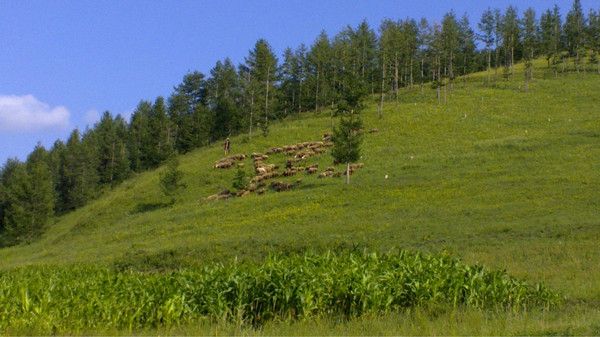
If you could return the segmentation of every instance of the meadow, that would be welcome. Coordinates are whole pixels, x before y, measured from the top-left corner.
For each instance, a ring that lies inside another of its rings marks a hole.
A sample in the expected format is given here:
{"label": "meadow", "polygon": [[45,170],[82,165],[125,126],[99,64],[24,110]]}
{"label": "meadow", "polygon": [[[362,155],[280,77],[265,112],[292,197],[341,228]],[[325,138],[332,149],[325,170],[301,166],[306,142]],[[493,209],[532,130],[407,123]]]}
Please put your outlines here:
{"label": "meadow", "polygon": [[[162,168],[136,176],[84,207],[57,219],[35,243],[0,250],[0,264],[3,279],[23,268],[30,270],[92,266],[124,273],[165,273],[200,269],[215,263],[260,263],[272,253],[321,252],[336,248],[386,253],[397,249],[436,254],[448,254],[468,265],[478,264],[494,270],[505,270],[511,276],[533,284],[540,282],[565,298],[561,304],[549,310],[502,311],[467,308],[416,308],[400,312],[373,313],[343,321],[325,316],[295,321],[273,320],[258,328],[230,323],[193,322],[169,327],[149,327],[141,332],[172,334],[490,334],[600,334],[600,248],[599,190],[600,178],[600,77],[596,74],[561,74],[557,79],[539,63],[528,92],[522,89],[522,72],[509,81],[499,79],[493,87],[482,84],[486,74],[476,74],[455,83],[444,104],[438,104],[434,91],[430,87],[405,89],[399,99],[386,102],[380,119],[375,104],[369,104],[363,115],[365,129],[377,128],[379,132],[365,135],[361,161],[366,165],[352,176],[351,185],[345,185],[343,178],[291,177],[289,181],[302,180],[296,190],[208,202],[205,197],[230,187],[236,170],[217,170],[211,166],[224,155],[219,144],[180,157],[187,188],[177,203],[171,206],[161,194],[157,178]],[[269,147],[319,139],[332,128],[329,112],[296,115],[273,125],[268,137],[244,135],[232,138],[232,153],[265,152]],[[331,156],[324,155],[307,160],[321,169],[331,165]],[[284,165],[285,157],[277,153],[268,162]],[[128,329],[115,328],[104,333],[128,333]],[[74,333],[67,329],[55,333]]]}

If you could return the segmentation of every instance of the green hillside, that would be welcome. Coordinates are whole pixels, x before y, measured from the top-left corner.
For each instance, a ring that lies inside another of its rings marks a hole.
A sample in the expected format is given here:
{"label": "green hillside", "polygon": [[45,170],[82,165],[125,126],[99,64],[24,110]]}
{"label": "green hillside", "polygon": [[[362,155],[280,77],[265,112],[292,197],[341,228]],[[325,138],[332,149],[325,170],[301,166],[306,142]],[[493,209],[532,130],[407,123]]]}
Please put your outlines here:
{"label": "green hillside", "polygon": [[[236,169],[215,169],[212,165],[224,155],[220,143],[179,157],[187,188],[177,203],[168,207],[158,184],[160,168],[134,177],[84,207],[57,219],[35,243],[0,250],[0,268],[47,264],[95,264],[157,269],[200,265],[208,261],[229,261],[233,258],[259,260],[271,252],[301,251],[307,248],[357,247],[383,251],[399,248],[427,252],[445,251],[469,263],[479,263],[533,282],[541,282],[565,295],[565,305],[557,312],[535,317],[530,325],[522,317],[514,320],[514,330],[477,330],[470,333],[600,333],[600,248],[600,188],[600,79],[597,74],[568,74],[556,78],[540,70],[527,92],[522,90],[522,72],[512,81],[499,80],[494,89],[483,85],[484,73],[457,82],[447,96],[447,104],[438,104],[435,91],[427,87],[406,89],[398,102],[386,102],[381,119],[373,102],[369,104],[363,115],[365,130],[378,129],[377,133],[365,133],[362,153],[363,168],[355,172],[348,186],[343,177],[325,178],[304,174],[274,180],[301,181],[293,190],[212,201],[205,198],[231,186]],[[232,137],[232,153],[264,152],[272,147],[317,140],[332,129],[329,112],[303,114],[274,124],[268,136]],[[353,322],[336,333],[390,331],[399,318],[386,317],[374,323]],[[304,165],[319,164],[319,173],[333,163],[328,153],[307,159]],[[437,331],[407,327],[406,333],[469,333],[461,330],[446,330],[440,324]],[[289,328],[291,333],[328,333],[327,324],[314,331],[301,321],[299,329]],[[285,168],[286,155],[274,153],[267,161]],[[501,322],[489,323],[489,327],[510,326],[508,317]],[[252,160],[245,159],[245,168],[250,175]],[[473,312],[462,318],[473,321]]]}

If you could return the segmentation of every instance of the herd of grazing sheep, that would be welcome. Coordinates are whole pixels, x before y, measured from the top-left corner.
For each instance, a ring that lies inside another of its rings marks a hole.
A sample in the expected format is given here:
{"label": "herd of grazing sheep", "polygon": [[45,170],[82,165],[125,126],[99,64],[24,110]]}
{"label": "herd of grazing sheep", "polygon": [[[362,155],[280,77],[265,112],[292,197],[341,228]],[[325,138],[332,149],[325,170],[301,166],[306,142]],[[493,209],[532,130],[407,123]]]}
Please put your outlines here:
{"label": "herd of grazing sheep", "polygon": [[[305,142],[277,147],[273,147],[267,150],[265,154],[259,153],[253,153],[249,156],[252,158],[255,175],[250,180],[246,188],[239,191],[237,193],[225,190],[217,194],[212,195],[206,198],[208,200],[216,200],[225,199],[236,196],[242,197],[251,194],[249,193],[263,194],[267,189],[266,181],[279,177],[289,177],[303,172],[310,175],[318,173],[318,164],[305,166],[301,166],[300,163],[309,158],[320,155],[326,152],[326,149],[333,146],[331,134],[324,134],[321,141],[317,141]],[[215,163],[214,168],[219,169],[228,169],[237,165],[244,165],[239,163],[249,157],[244,154],[236,154],[221,159]],[[290,190],[300,184],[300,179],[293,183],[289,183],[281,181],[272,181],[268,186],[273,190],[278,192]],[[286,164],[284,169],[281,172],[278,165],[266,163],[270,156],[281,152],[287,156]],[[338,177],[347,173],[336,171],[334,167],[327,167],[325,170],[318,174],[318,178],[334,177]],[[350,174],[363,167],[363,163],[350,165]]]}

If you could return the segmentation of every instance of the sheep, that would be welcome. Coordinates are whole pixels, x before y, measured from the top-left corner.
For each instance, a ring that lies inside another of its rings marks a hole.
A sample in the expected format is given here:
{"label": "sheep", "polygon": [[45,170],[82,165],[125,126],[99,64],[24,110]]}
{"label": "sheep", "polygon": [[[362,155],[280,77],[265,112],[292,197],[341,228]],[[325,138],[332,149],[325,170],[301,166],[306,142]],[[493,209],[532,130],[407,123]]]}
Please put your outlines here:
{"label": "sheep", "polygon": [[294,158],[299,159],[306,159],[310,157],[315,155],[316,153],[315,151],[308,149],[307,150],[301,151],[295,154]]}
{"label": "sheep", "polygon": [[228,190],[226,189],[217,194],[212,195],[206,198],[206,200],[220,200],[229,198],[233,196],[233,194]]}
{"label": "sheep", "polygon": [[313,164],[315,165],[312,165],[306,168],[305,170],[307,174],[313,174],[317,172],[318,168],[318,164]]}
{"label": "sheep", "polygon": [[248,190],[241,190],[236,193],[237,198],[238,197],[243,197],[249,195],[251,192]]}
{"label": "sheep", "polygon": [[244,154],[236,154],[228,157],[225,159],[240,161],[245,159],[246,157],[246,155]]}
{"label": "sheep", "polygon": [[269,173],[258,175],[252,178],[250,182],[253,183],[260,183],[261,181],[269,179],[280,176],[280,173],[276,172],[269,172]]}
{"label": "sheep", "polygon": [[318,178],[333,177],[337,177],[341,176],[341,172],[335,172],[334,170],[330,170],[328,169],[322,172],[318,175]]}
{"label": "sheep", "polygon": [[283,148],[279,147],[272,147],[274,148],[270,148],[266,153],[267,155],[283,152]]}
{"label": "sheep", "polygon": [[232,167],[234,164],[234,162],[230,160],[222,160],[215,163],[214,168],[226,169]]}
{"label": "sheep", "polygon": [[221,159],[215,163],[214,168],[218,168],[225,169],[232,167],[234,165],[235,161],[240,161],[245,159],[247,155],[243,154],[238,154],[223,158]]}
{"label": "sheep", "polygon": [[288,183],[280,181],[276,181],[271,183],[271,188],[277,192],[286,191],[290,190],[300,184],[301,180],[298,180],[294,183]]}
{"label": "sheep", "polygon": [[292,169],[290,168],[283,172],[283,176],[287,176],[285,177],[296,175],[298,171],[296,169]]}
{"label": "sheep", "polygon": [[257,174],[262,175],[275,171],[278,167],[276,165],[272,164],[267,164],[269,165],[263,165],[256,167],[255,171],[256,171]]}
{"label": "sheep", "polygon": [[287,154],[293,153],[294,152],[298,150],[297,146],[295,145],[286,145],[283,147],[283,151]]}
{"label": "sheep", "polygon": [[316,142],[314,142],[310,143],[308,147],[311,149],[314,149],[322,147],[324,144],[324,142],[320,141]]}
{"label": "sheep", "polygon": [[270,156],[259,153],[252,153],[251,156],[254,161],[263,161],[268,159],[269,157]]}

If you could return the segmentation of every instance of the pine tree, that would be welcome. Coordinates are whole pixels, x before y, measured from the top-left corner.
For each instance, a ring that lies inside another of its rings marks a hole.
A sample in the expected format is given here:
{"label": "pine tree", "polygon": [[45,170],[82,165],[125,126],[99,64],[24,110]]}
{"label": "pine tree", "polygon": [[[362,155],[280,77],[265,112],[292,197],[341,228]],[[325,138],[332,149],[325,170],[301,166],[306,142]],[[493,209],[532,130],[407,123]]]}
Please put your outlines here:
{"label": "pine tree", "polygon": [[261,114],[259,117],[261,128],[265,136],[268,132],[269,122],[277,104],[276,99],[277,96],[276,89],[278,69],[278,61],[269,44],[263,39],[259,39],[251,51],[245,61],[251,76],[251,83],[255,95],[254,104],[258,107]]}
{"label": "pine tree", "polygon": [[309,71],[308,70],[307,47],[302,43],[294,52],[297,70],[298,92],[298,99],[296,100],[297,112],[303,112],[310,105],[309,101],[311,100],[310,94],[306,84]]}
{"label": "pine tree", "polygon": [[282,98],[280,102],[280,109],[284,110],[284,115],[295,112],[299,112],[299,109],[301,97],[302,67],[301,61],[297,53],[293,52],[291,48],[286,48],[283,57],[283,62],[280,69],[281,88],[280,89]]}
{"label": "pine tree", "polygon": [[347,163],[347,185],[350,181],[350,163],[355,162],[360,159],[360,146],[362,139],[361,133],[362,123],[359,114],[364,107],[363,102],[367,93],[365,84],[359,77],[350,71],[344,72],[344,79],[343,84],[339,89],[342,98],[340,100],[337,105],[337,114],[341,116],[339,126],[333,130],[333,139],[334,146],[331,153],[336,163]]}
{"label": "pine tree", "polygon": [[98,175],[101,183],[113,186],[126,179],[129,173],[129,161],[127,151],[125,144],[127,135],[127,125],[125,121],[122,117],[118,116],[114,119],[108,111],[106,111],[96,126],[94,131],[97,139],[98,165]]}
{"label": "pine tree", "polygon": [[504,44],[503,25],[504,18],[501,13],[500,9],[494,9],[494,19],[495,25],[494,29],[495,51],[495,60],[494,64],[495,72],[494,74],[496,79],[497,75],[498,67],[500,66],[500,62],[499,57],[502,45]]}
{"label": "pine tree", "polygon": [[151,114],[152,106],[150,102],[141,100],[132,115],[128,130],[127,147],[130,158],[131,165],[131,169],[136,172],[143,171],[149,167],[149,162],[147,156],[147,152],[151,145],[151,136],[149,119]]}
{"label": "pine tree", "polygon": [[419,47],[417,51],[417,54],[419,61],[420,76],[419,74],[420,81],[421,93],[423,93],[424,87],[424,83],[427,78],[428,70],[426,67],[431,65],[425,63],[428,57],[427,46],[430,45],[431,33],[431,28],[428,22],[425,18],[422,18],[419,23],[418,28],[417,43]]}
{"label": "pine tree", "polygon": [[32,188],[31,183],[25,165],[17,160],[10,160],[5,164],[4,175],[4,193],[5,203],[3,212],[4,228],[3,237],[6,245],[12,245],[17,244],[27,239],[27,234],[31,229],[31,219],[28,208],[28,196],[31,192]]}
{"label": "pine tree", "polygon": [[537,39],[538,35],[538,28],[535,16],[535,12],[532,8],[528,8],[525,13],[521,31],[523,35],[523,57],[525,61],[525,90],[527,91],[529,87],[529,82],[533,76],[533,61],[535,57],[535,51],[537,47],[538,43]]}
{"label": "pine tree", "polygon": [[214,139],[221,139],[240,131],[243,124],[241,114],[238,108],[240,101],[240,90],[237,72],[231,61],[227,58],[223,62],[218,61],[215,66],[211,71],[211,77],[208,81],[207,88],[207,101],[209,109],[213,110],[214,120],[213,128],[210,133]]}
{"label": "pine tree", "polygon": [[547,60],[548,66],[549,68],[552,64],[556,76],[557,72],[556,66],[560,55],[561,46],[562,26],[559,8],[555,4],[553,10],[547,10],[542,16],[540,21],[541,33],[541,39],[540,43]]}
{"label": "pine tree", "polygon": [[458,23],[459,37],[459,55],[461,56],[458,63],[460,64],[462,70],[461,75],[465,76],[466,81],[466,75],[471,72],[476,70],[474,66],[476,50],[475,39],[475,34],[470,25],[468,17],[465,12]]}
{"label": "pine tree", "polygon": [[[380,119],[382,116],[383,106],[385,99],[385,95],[391,76],[388,76],[393,63],[395,63],[397,51],[398,51],[399,47],[397,43],[399,32],[398,26],[393,20],[385,19],[381,24],[379,29],[380,35],[379,43],[378,47],[379,51],[379,68],[381,84],[380,87],[380,100],[378,108],[378,114]],[[396,92],[397,79],[395,78],[393,89]]]}
{"label": "pine tree", "polygon": [[444,17],[442,23],[441,37],[443,46],[443,50],[445,62],[445,66],[448,72],[448,77],[450,80],[450,87],[452,90],[452,83],[455,77],[454,65],[455,63],[455,57],[459,48],[459,27],[454,12],[449,12]]}
{"label": "pine tree", "polygon": [[564,29],[566,37],[567,46],[570,56],[575,56],[574,61],[577,72],[579,72],[580,61],[585,51],[585,40],[586,20],[582,8],[580,0],[574,0],[571,9],[567,15]]}
{"label": "pine tree", "polygon": [[29,238],[33,238],[39,235],[44,227],[54,215],[55,201],[54,184],[51,171],[48,165],[48,153],[39,143],[27,160],[26,166],[31,188],[27,197],[28,209],[28,213],[30,217],[30,228],[26,234]]}
{"label": "pine tree", "polygon": [[330,77],[329,77],[332,59],[332,53],[330,41],[325,31],[322,31],[312,46],[307,56],[310,74],[308,79],[313,95],[313,104],[315,111],[317,111],[330,100]]}
{"label": "pine tree", "polygon": [[519,21],[517,9],[513,6],[509,6],[506,11],[501,22],[502,28],[503,43],[503,47],[505,54],[505,66],[508,70],[510,75],[514,74],[515,51],[518,46],[519,42]]}
{"label": "pine tree", "polygon": [[242,114],[243,127],[248,128],[248,134],[251,139],[252,136],[253,126],[255,122],[255,95],[253,83],[249,67],[241,63],[238,67],[238,77],[240,81],[241,98],[241,102],[242,110],[246,112],[245,114]]}
{"label": "pine tree", "polygon": [[401,22],[399,26],[400,28],[400,60],[399,64],[401,64],[401,80],[404,86],[407,87],[412,86],[414,81],[413,71],[414,65],[414,61],[418,47],[418,26],[415,20],[408,19]]}
{"label": "pine tree", "polygon": [[[0,248],[8,244],[5,240],[5,232],[6,228],[4,222],[4,217],[6,206],[6,193],[4,185],[1,182],[1,177],[0,180]],[[0,177],[4,176],[3,175],[3,167],[0,167]]]}
{"label": "pine tree", "polygon": [[175,87],[173,92],[169,99],[169,115],[172,129],[170,138],[174,139],[174,148],[180,153],[186,153],[193,149],[206,144],[212,140],[210,132],[211,128],[197,123],[205,123],[212,126],[213,122],[213,117],[210,110],[206,108],[206,82],[204,74],[196,71],[186,74],[183,79],[182,83]]}
{"label": "pine tree", "polygon": [[79,132],[76,128],[71,134],[66,144],[65,150],[61,159],[61,165],[59,175],[59,210],[63,211],[67,211],[75,209],[84,205],[93,198],[97,189],[98,178],[97,173],[97,165],[93,159],[95,153],[90,139],[82,139]]}
{"label": "pine tree", "polygon": [[346,163],[347,166],[346,171],[346,183],[350,184],[350,163],[357,162],[360,158],[360,147],[362,139],[360,131],[362,123],[358,114],[349,114],[340,118],[340,122],[338,127],[334,129],[333,135],[333,139],[334,146],[331,153],[336,163]]}
{"label": "pine tree", "polygon": [[9,195],[9,190],[15,182],[14,177],[18,175],[16,171],[22,170],[23,164],[16,159],[9,158],[0,170],[0,247],[7,246],[14,244],[14,240],[11,236],[8,224],[11,219],[7,216],[11,207]]}
{"label": "pine tree", "polygon": [[113,185],[122,182],[130,176],[130,170],[131,164],[127,147],[128,127],[126,120],[121,115],[117,115],[114,119],[113,123],[116,135],[115,148],[115,154],[113,178]]}
{"label": "pine tree", "polygon": [[157,97],[154,104],[153,104],[149,120],[150,145],[146,150],[150,167],[155,167],[159,165],[172,155],[174,149],[172,141],[170,128],[171,128],[170,122],[167,114],[167,110],[164,99],[161,97]]}
{"label": "pine tree", "polygon": [[159,180],[160,180],[160,186],[162,191],[165,196],[169,197],[172,204],[175,203],[179,195],[183,189],[185,189],[186,185],[182,183],[183,173],[179,169],[179,163],[178,159],[174,155],[168,159],[165,171],[161,172]]}
{"label": "pine tree", "polygon": [[491,59],[491,53],[495,40],[494,32],[495,26],[495,19],[493,11],[488,7],[483,13],[479,23],[478,24],[478,29],[482,32],[478,36],[479,40],[485,44],[485,48],[487,56],[487,72],[488,84],[490,81]]}
{"label": "pine tree", "polygon": [[600,75],[600,19],[600,11],[595,11],[591,9],[588,16],[588,22],[589,20],[587,35],[587,41],[589,41],[589,47],[592,51],[592,55],[590,57],[590,63],[597,65],[597,71]]}
{"label": "pine tree", "polygon": [[362,81],[373,91],[374,79],[377,71],[376,56],[377,38],[375,32],[370,27],[366,20],[363,20],[353,32],[350,37],[351,57],[354,70]]}
{"label": "pine tree", "polygon": [[442,36],[442,32],[440,24],[434,24],[431,30],[430,38],[428,42],[427,48],[427,52],[430,58],[431,69],[432,77],[432,86],[436,89],[438,104],[442,103],[441,102],[441,89],[444,84],[443,76],[441,71],[442,67],[444,51],[445,48],[444,43]]}
{"label": "pine tree", "polygon": [[3,170],[2,178],[3,202],[2,210],[3,222],[2,241],[5,246],[30,241],[38,236],[54,214],[54,191],[51,172],[47,164],[46,151],[39,143],[28,159],[26,164],[15,160],[9,160]]}

